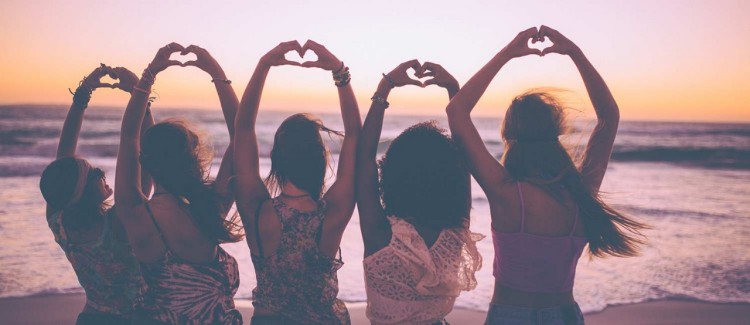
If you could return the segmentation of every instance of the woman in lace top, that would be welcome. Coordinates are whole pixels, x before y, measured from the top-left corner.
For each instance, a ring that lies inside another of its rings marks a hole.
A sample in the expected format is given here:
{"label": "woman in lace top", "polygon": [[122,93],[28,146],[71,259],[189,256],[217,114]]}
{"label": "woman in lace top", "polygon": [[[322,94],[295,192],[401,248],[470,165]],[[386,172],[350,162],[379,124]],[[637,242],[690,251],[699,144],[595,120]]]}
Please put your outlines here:
{"label": "woman in lace top", "polygon": [[[244,224],[257,278],[257,286],[253,292],[254,314],[251,323],[256,324],[350,324],[349,315],[344,304],[336,298],[338,291],[337,271],[343,263],[337,255],[343,232],[353,213],[355,203],[354,190],[356,147],[361,126],[357,103],[351,86],[348,68],[322,45],[308,40],[303,47],[296,40],[280,44],[261,58],[243,96],[237,118],[236,130],[235,163],[237,174],[237,205]],[[289,65],[319,68],[333,73],[340,103],[345,135],[340,152],[335,182],[325,192],[325,182],[329,159],[328,150],[320,134],[321,130],[331,132],[317,119],[308,114],[295,114],[285,120],[277,130],[271,152],[271,171],[265,183],[260,175],[258,148],[255,127],[260,99],[266,77],[272,66]],[[302,57],[308,49],[318,56],[318,61],[299,63],[286,60],[283,55],[294,50]],[[272,194],[278,197],[270,200]]]}
{"label": "woman in lace top", "polygon": [[[476,285],[474,274],[481,266],[481,258],[474,243],[483,237],[469,231],[469,212],[471,204],[469,171],[452,139],[432,121],[414,125],[394,139],[380,163],[380,182],[376,157],[385,110],[388,106],[387,97],[391,89],[409,84],[423,87],[435,84],[448,90],[449,98],[459,90],[458,82],[440,65],[428,62],[421,64],[415,59],[401,64],[381,79],[363,128],[363,135],[358,147],[357,202],[365,250],[364,269],[368,301],[367,316],[373,324],[442,324],[446,315],[451,311],[456,298],[462,290],[472,290]],[[413,69],[417,77],[434,77],[422,83],[407,76],[408,69]]]}

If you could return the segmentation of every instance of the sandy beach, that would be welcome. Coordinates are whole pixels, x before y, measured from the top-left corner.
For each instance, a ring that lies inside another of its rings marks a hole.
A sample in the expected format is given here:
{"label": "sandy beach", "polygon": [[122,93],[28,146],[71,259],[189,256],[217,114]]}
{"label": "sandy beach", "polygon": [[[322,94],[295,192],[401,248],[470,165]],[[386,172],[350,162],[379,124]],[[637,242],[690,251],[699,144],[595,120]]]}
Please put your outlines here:
{"label": "sandy beach", "polygon": [[[682,324],[686,325],[699,324],[748,324],[750,320],[750,304],[720,304],[675,300],[663,300],[629,305],[607,307],[604,311],[585,315],[587,324]],[[70,294],[66,295],[55,295],[0,299],[0,322],[7,325],[36,324],[34,325],[73,324],[85,301],[84,294]],[[482,324],[485,318],[484,312],[456,308],[446,319],[452,324]],[[365,303],[347,303],[352,319],[352,324],[369,324],[365,315]],[[239,299],[235,301],[243,316],[247,325],[253,312],[250,300]]]}

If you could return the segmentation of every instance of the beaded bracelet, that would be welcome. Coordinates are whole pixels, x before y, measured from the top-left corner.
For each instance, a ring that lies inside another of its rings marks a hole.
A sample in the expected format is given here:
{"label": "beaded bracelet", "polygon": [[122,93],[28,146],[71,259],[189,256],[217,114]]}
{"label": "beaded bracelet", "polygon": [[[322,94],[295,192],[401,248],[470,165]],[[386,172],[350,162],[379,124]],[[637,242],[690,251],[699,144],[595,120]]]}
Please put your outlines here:
{"label": "beaded bracelet", "polygon": [[226,84],[230,84],[232,83],[231,80],[227,79],[215,78],[211,80],[212,83],[221,82],[225,83]]}
{"label": "beaded bracelet", "polygon": [[95,89],[90,87],[82,80],[74,93],[69,87],[69,91],[73,96],[73,103],[77,106],[81,107],[83,109],[87,108],[89,102],[92,94]]}
{"label": "beaded bracelet", "polygon": [[343,70],[345,66],[343,61],[341,61],[341,66],[339,68],[332,72],[335,75],[339,73]]}
{"label": "beaded bracelet", "polygon": [[388,101],[384,98],[376,94],[374,94],[371,98],[371,99],[373,102],[384,106],[384,109],[386,109],[390,106],[389,105]]}
{"label": "beaded bracelet", "polygon": [[148,67],[144,69],[142,76],[140,80],[144,82],[145,84],[149,85],[153,85],[155,81],[155,73],[154,75]]}
{"label": "beaded bracelet", "polygon": [[343,87],[347,85],[348,85],[351,80],[351,75],[348,67],[343,67],[338,70],[338,72],[333,73],[333,80],[335,81],[335,85],[338,87]]}

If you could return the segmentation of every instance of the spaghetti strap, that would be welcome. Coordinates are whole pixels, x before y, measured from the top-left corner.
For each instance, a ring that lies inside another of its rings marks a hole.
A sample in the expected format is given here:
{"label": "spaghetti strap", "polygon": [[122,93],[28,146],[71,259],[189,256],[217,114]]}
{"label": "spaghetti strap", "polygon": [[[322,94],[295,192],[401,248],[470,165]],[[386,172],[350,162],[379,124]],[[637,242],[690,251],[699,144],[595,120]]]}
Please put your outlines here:
{"label": "spaghetti strap", "polygon": [[159,225],[155,219],[154,215],[148,203],[149,202],[144,202],[144,205],[156,229],[168,253],[169,252],[171,251],[167,242],[159,226]]}
{"label": "spaghetti strap", "polygon": [[576,229],[579,216],[580,208],[577,207],[576,212],[576,216],[575,214],[573,226],[571,230],[571,231],[568,236],[572,236],[574,233]]}
{"label": "spaghetti strap", "polygon": [[262,245],[262,241],[260,236],[259,227],[259,221],[260,213],[262,206],[265,202],[266,201],[265,199],[259,203],[255,211],[254,228],[256,242],[258,246],[259,252],[259,256],[264,259],[264,254]]}
{"label": "spaghetti strap", "polygon": [[521,215],[521,227],[519,232],[524,232],[525,220],[525,206],[524,199],[521,188],[520,183],[521,182],[517,182],[517,187],[520,201]]}

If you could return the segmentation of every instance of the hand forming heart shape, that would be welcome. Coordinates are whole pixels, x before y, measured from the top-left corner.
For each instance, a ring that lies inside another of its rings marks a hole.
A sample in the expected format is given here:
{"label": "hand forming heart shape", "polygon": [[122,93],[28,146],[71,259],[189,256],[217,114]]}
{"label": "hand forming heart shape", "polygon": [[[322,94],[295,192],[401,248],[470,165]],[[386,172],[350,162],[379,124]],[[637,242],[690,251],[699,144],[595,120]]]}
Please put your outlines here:
{"label": "hand forming heart shape", "polygon": [[[310,64],[307,62],[315,62],[318,60],[318,56],[312,51],[302,50],[298,50],[300,51],[287,52],[284,57],[287,61],[296,63],[302,67],[305,63]],[[295,58],[293,53],[296,53],[297,55]]]}
{"label": "hand forming heart shape", "polygon": [[197,59],[197,55],[193,52],[194,50],[186,48],[186,49],[180,52],[176,52],[171,54],[169,58],[169,60],[174,61],[176,61],[180,63],[179,65],[183,67],[187,66],[186,64],[190,62],[195,62]]}
{"label": "hand forming heart shape", "polygon": [[[431,85],[437,85],[444,88],[457,91],[459,87],[457,80],[439,64],[428,62],[421,64],[418,60],[414,59],[403,63],[398,66],[386,75],[385,78],[392,87],[400,87],[406,85],[414,85],[424,87]],[[413,69],[413,77],[410,75]]]}
{"label": "hand forming heart shape", "polygon": [[[532,54],[543,56],[549,53],[556,53],[565,55],[569,55],[577,51],[579,48],[568,39],[557,31],[549,27],[542,25],[539,29],[533,27],[519,33],[503,50],[512,57],[519,57]],[[529,43],[538,45],[532,47]],[[550,43],[546,43],[548,38]]]}

